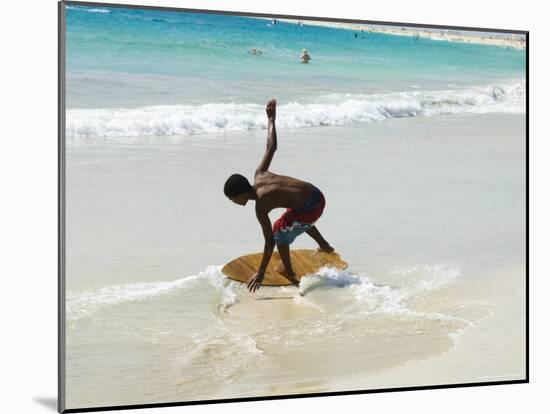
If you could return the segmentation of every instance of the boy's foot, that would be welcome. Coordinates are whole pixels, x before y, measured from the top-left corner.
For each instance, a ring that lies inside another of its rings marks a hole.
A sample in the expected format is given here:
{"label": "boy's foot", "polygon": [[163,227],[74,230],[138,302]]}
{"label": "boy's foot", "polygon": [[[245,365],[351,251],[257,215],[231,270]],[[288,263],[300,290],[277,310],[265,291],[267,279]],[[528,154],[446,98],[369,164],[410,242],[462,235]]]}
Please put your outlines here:
{"label": "boy's foot", "polygon": [[328,244],[326,245],[320,246],[317,250],[317,251],[322,252],[328,253],[332,253],[334,252],[334,248]]}
{"label": "boy's foot", "polygon": [[280,261],[279,259],[277,267],[277,271],[287,277],[291,278],[295,278],[296,274],[291,270],[289,272],[285,267],[281,259]]}

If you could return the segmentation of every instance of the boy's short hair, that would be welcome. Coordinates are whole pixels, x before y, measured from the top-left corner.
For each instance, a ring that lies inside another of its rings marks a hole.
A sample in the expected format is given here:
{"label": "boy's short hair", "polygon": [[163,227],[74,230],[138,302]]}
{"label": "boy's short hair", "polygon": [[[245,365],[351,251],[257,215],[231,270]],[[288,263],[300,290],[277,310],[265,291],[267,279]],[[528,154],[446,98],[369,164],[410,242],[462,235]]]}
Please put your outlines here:
{"label": "boy's short hair", "polygon": [[224,187],[224,194],[228,197],[234,197],[240,194],[247,193],[251,191],[252,187],[246,177],[239,174],[232,174],[226,181]]}

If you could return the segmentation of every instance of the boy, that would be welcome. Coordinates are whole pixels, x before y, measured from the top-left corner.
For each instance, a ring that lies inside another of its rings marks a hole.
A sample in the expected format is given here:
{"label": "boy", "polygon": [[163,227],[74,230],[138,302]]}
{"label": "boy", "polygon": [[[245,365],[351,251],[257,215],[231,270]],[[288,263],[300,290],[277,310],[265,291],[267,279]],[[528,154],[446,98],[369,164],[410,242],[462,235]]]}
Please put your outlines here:
{"label": "boy", "polygon": [[[256,291],[262,283],[266,269],[276,243],[281,259],[278,270],[290,279],[296,277],[290,261],[289,246],[297,236],[304,232],[311,236],[319,245],[319,250],[332,253],[334,250],[317,229],[314,224],[322,214],[325,204],[325,200],[321,191],[310,183],[291,177],[274,174],[268,170],[270,164],[277,147],[277,137],[275,125],[276,111],[276,99],[267,102],[266,110],[268,121],[268,130],[267,147],[263,158],[255,172],[254,185],[251,185],[245,177],[239,174],[233,174],[227,180],[224,187],[224,194],[234,202],[244,206],[250,200],[254,200],[256,204],[255,208],[257,218],[261,226],[265,241],[263,256],[258,272],[248,280],[248,289],[252,292]],[[281,207],[287,208],[285,212],[272,226],[268,214],[272,209]]]}

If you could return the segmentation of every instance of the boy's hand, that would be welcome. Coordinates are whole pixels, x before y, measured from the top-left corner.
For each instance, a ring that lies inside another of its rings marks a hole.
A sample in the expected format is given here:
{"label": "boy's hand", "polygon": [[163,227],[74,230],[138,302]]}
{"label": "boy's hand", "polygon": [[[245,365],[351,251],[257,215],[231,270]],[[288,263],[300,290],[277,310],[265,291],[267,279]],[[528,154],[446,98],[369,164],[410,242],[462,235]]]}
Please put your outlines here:
{"label": "boy's hand", "polygon": [[277,104],[275,99],[273,99],[269,101],[266,106],[266,111],[268,119],[270,119],[275,120],[276,116],[276,104]]}
{"label": "boy's hand", "polygon": [[258,272],[250,278],[247,284],[249,292],[255,292],[260,286],[264,278],[264,273]]}

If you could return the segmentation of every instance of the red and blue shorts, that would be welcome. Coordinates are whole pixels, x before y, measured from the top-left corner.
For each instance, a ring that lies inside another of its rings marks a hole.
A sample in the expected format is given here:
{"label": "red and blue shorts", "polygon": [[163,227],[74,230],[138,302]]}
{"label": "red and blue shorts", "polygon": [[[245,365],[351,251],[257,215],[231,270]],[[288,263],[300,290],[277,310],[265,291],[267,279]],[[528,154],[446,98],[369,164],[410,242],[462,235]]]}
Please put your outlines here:
{"label": "red and blue shorts", "polygon": [[315,186],[302,207],[292,209],[288,208],[279,219],[274,222],[272,227],[275,240],[277,244],[291,244],[297,236],[305,232],[310,229],[322,214],[325,206],[325,199],[323,193]]}

